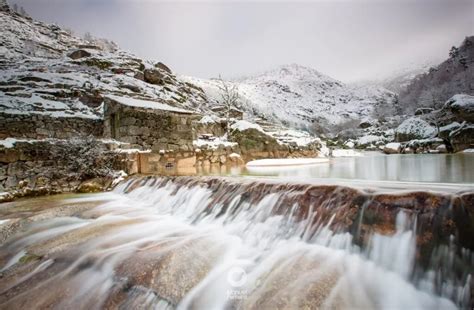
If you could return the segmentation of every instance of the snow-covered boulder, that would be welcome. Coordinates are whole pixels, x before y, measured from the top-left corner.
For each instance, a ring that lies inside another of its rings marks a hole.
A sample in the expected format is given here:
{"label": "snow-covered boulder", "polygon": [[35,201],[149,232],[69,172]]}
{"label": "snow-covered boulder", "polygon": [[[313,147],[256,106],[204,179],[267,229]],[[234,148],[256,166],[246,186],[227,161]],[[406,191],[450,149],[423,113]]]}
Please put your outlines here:
{"label": "snow-covered boulder", "polygon": [[415,139],[422,139],[431,138],[436,136],[437,132],[436,128],[435,128],[425,121],[417,117],[413,117],[406,120],[400,124],[397,128],[395,132],[395,140],[399,142],[409,141]]}
{"label": "snow-covered boulder", "polygon": [[401,143],[393,142],[395,143],[389,143],[384,146],[383,151],[386,154],[396,154],[400,153],[401,147]]}
{"label": "snow-covered boulder", "polygon": [[439,130],[438,136],[443,139],[448,140],[451,132],[461,127],[461,124],[457,123],[459,122],[454,122],[447,125],[440,127]]}
{"label": "snow-covered boulder", "polygon": [[452,97],[445,103],[444,108],[452,112],[456,116],[460,119],[465,121],[474,122],[474,96],[463,94],[457,94]]}
{"label": "snow-covered boulder", "polygon": [[464,124],[464,125],[450,133],[449,138],[451,144],[456,152],[471,148],[474,148],[474,125],[470,124]]}

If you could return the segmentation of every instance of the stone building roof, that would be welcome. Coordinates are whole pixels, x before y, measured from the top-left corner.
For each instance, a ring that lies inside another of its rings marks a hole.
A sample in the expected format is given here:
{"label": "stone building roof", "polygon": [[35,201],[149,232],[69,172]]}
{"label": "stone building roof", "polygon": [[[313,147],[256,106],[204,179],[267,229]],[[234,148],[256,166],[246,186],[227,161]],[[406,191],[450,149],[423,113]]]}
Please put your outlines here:
{"label": "stone building roof", "polygon": [[187,114],[196,114],[196,112],[175,107],[165,104],[154,101],[145,100],[132,98],[128,97],[124,97],[112,95],[108,95],[104,97],[119,104],[120,104],[132,107],[159,110],[168,111],[176,113]]}

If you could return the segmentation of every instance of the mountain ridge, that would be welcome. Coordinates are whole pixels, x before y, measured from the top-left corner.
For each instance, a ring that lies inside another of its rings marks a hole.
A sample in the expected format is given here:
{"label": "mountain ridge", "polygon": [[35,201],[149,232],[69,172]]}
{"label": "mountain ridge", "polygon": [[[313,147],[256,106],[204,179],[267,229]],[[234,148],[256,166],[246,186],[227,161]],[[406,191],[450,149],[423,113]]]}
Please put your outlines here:
{"label": "mountain ridge", "polygon": [[[296,64],[285,64],[258,74],[228,81],[237,87],[240,95],[240,107],[251,117],[269,120],[296,127],[311,128],[315,127],[334,126],[345,122],[360,121],[369,118],[374,118],[385,115],[389,115],[396,105],[396,94],[380,87],[372,86],[368,87],[347,85],[312,68]],[[203,89],[210,100],[208,103],[212,106],[218,104],[220,99],[219,90],[219,79],[203,79],[186,76],[180,76],[183,80],[197,85]]]}

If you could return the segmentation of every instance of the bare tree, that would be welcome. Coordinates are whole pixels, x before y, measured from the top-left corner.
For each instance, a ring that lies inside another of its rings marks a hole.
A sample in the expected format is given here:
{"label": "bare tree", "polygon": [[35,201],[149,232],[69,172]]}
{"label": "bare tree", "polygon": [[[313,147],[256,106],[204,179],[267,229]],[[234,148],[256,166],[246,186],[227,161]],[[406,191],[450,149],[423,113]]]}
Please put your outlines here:
{"label": "bare tree", "polygon": [[239,95],[237,86],[226,81],[219,74],[219,79],[220,83],[218,87],[221,93],[221,97],[222,103],[227,109],[226,114],[226,130],[227,138],[229,135],[229,128],[230,116],[230,112],[233,107],[237,105],[239,99]]}
{"label": "bare tree", "polygon": [[90,32],[86,32],[83,37],[84,40],[90,43],[93,42],[94,39]]}

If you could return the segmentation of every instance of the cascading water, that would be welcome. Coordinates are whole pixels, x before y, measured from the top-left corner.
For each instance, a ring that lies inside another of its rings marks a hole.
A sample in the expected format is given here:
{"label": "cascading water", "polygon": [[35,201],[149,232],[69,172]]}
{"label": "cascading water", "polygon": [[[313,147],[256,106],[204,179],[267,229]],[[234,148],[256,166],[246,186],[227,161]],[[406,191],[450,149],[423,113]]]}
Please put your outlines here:
{"label": "cascading water", "polygon": [[[390,197],[337,186],[311,186],[258,182],[234,182],[220,178],[183,178],[166,179],[148,178],[130,180],[120,185],[111,193],[56,200],[39,200],[35,206],[27,205],[27,201],[8,204],[0,210],[1,253],[0,307],[5,309],[30,308],[110,308],[249,309],[337,308],[368,309],[445,309],[471,306],[472,252],[460,243],[464,238],[462,234],[448,236],[449,242],[440,237],[429,239],[430,233],[436,235],[437,215],[430,219],[433,227],[427,227],[426,215],[435,202],[445,206],[436,211],[456,220],[458,210],[466,210],[470,216],[473,206],[461,195],[414,194],[406,193],[396,197],[392,207]],[[427,255],[419,249],[431,249]],[[398,207],[401,200],[406,207]]]}

